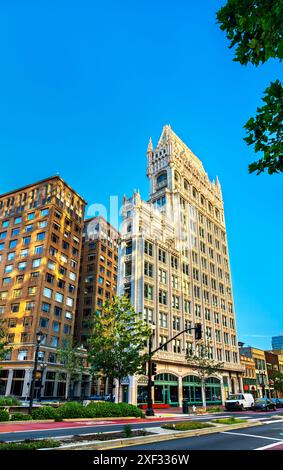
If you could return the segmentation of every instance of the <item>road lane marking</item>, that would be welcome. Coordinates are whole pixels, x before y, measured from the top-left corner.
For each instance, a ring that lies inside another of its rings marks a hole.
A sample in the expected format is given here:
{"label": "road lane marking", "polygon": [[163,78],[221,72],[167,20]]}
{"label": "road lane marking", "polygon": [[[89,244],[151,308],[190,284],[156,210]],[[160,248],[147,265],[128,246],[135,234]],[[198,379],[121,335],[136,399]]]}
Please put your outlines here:
{"label": "road lane marking", "polygon": [[267,437],[262,436],[258,435],[255,435],[243,433],[232,432],[228,431],[223,431],[225,432],[219,432],[222,434],[228,434],[242,436],[248,437],[252,437],[261,439],[265,439],[269,440],[278,441],[282,442],[282,439]]}
{"label": "road lane marking", "polygon": [[263,450],[272,448],[277,446],[283,444],[283,440],[279,441],[281,442],[276,442],[265,446],[254,449],[255,450]]}

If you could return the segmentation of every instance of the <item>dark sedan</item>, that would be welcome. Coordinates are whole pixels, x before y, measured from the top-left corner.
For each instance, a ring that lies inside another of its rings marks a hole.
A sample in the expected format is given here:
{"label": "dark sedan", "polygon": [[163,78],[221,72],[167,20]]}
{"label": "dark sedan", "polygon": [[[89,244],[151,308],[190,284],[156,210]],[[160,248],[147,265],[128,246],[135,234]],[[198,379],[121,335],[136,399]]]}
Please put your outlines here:
{"label": "dark sedan", "polygon": [[270,400],[274,403],[272,404],[275,404],[276,408],[282,408],[283,406],[283,401],[277,398],[273,398]]}
{"label": "dark sedan", "polygon": [[270,399],[266,398],[258,398],[260,399],[256,399],[254,405],[252,409],[255,411],[261,411],[276,410],[276,405]]}

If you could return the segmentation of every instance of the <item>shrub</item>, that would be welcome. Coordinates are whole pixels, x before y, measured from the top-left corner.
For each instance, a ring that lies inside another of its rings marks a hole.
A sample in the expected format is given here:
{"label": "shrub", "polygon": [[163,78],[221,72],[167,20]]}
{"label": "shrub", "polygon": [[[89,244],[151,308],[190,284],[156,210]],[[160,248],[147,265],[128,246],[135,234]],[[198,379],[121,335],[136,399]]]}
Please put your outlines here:
{"label": "shrub", "polygon": [[0,410],[0,421],[9,421],[9,415],[8,411],[4,410]]}
{"label": "shrub", "polygon": [[247,422],[247,420],[241,418],[241,419],[233,417],[229,417],[231,418],[214,419],[212,422],[218,423],[221,424],[235,424]]}
{"label": "shrub", "polygon": [[58,415],[58,409],[54,408],[50,406],[42,406],[44,407],[39,407],[36,409],[32,411],[32,419],[36,420],[47,419],[55,419]]}
{"label": "shrub", "polygon": [[57,409],[57,416],[64,419],[71,418],[80,418],[89,417],[86,414],[85,408],[81,403],[75,402],[69,402],[64,404]]}
{"label": "shrub", "polygon": [[181,422],[173,424],[170,423],[166,424],[160,426],[165,429],[169,429],[179,431],[183,431],[206,428],[213,427],[213,425],[209,423],[205,423],[193,421],[188,421],[184,422]]}
{"label": "shrub", "polygon": [[0,443],[0,451],[3,450],[35,450],[43,448],[59,447],[60,443],[54,440],[50,439],[45,439],[37,441],[29,440],[28,440],[20,442]]}
{"label": "shrub", "polygon": [[20,401],[14,397],[10,397],[6,396],[8,397],[0,397],[0,406],[18,406],[20,405]]}
{"label": "shrub", "polygon": [[87,418],[106,417],[143,417],[143,412],[139,408],[134,405],[123,403],[115,404],[117,403],[103,402],[98,402],[96,403],[92,403],[88,404],[85,408],[85,415]]}
{"label": "shrub", "polygon": [[125,437],[128,438],[132,437],[132,426],[130,424],[126,424],[128,425],[125,425],[123,429]]}
{"label": "shrub", "polygon": [[31,415],[18,412],[13,414],[12,414],[10,418],[11,421],[22,421],[31,420],[32,418],[32,416]]}
{"label": "shrub", "polygon": [[210,413],[219,412],[223,412],[223,408],[219,406],[215,406],[217,407],[209,407],[207,408],[207,412],[212,412]]}

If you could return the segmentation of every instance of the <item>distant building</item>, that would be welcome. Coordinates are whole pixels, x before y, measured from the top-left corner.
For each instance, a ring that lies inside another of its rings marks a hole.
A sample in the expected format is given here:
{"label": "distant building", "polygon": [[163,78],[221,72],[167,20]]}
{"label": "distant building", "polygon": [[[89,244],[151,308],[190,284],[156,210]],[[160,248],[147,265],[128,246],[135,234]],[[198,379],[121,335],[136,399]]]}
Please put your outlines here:
{"label": "distant building", "polygon": [[280,335],[272,337],[272,349],[275,350],[283,350],[283,334]]}
{"label": "distant building", "polygon": [[[99,216],[84,221],[83,240],[80,264],[80,271],[74,336],[77,343],[87,346],[87,342],[90,332],[90,320],[93,313],[97,312],[101,313],[103,304],[107,300],[112,300],[117,293],[118,267],[118,246],[119,234],[115,228],[106,221],[103,217]],[[92,385],[92,394],[104,394],[108,393],[108,381],[106,377],[104,380],[94,381]]]}
{"label": "distant building", "polygon": [[251,393],[254,397],[257,397],[257,390],[256,371],[255,362],[253,358],[244,355],[240,355],[240,359],[241,363],[245,368],[245,370],[243,374],[243,392],[247,393]]}
{"label": "distant building", "polygon": [[[0,365],[0,394],[13,395],[20,397],[29,397],[34,361],[37,333],[42,332],[42,340],[39,355],[39,366],[43,370],[42,381],[36,385],[35,396],[52,397],[65,397],[66,379],[62,373],[62,365],[58,359],[58,349],[63,346],[65,338],[74,336],[75,311],[79,273],[79,263],[81,251],[85,200],[57,175],[26,186],[8,193],[0,195],[0,316],[5,322],[12,351],[7,351],[5,359]],[[76,392],[80,396],[82,384],[78,384]]]}
{"label": "distant building", "polygon": [[270,390],[268,374],[265,356],[265,351],[249,346],[245,347],[241,345],[244,343],[240,343],[239,351],[241,356],[245,356],[248,358],[252,359],[255,363],[256,388],[254,395],[256,397],[271,396],[271,392]]}

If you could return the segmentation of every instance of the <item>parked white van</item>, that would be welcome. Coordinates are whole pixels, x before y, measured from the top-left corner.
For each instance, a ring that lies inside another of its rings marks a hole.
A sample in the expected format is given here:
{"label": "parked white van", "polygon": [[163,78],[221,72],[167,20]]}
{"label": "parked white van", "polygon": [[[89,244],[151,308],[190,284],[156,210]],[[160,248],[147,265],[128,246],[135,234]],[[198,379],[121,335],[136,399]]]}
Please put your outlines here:
{"label": "parked white van", "polygon": [[239,410],[250,409],[253,407],[254,403],[254,398],[252,394],[240,393],[236,394],[233,394],[228,396],[228,398],[225,402],[225,409],[228,411],[235,410]]}

